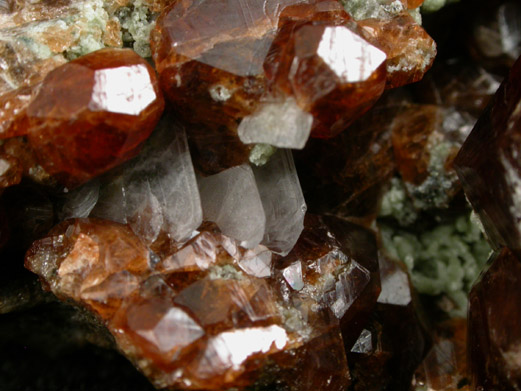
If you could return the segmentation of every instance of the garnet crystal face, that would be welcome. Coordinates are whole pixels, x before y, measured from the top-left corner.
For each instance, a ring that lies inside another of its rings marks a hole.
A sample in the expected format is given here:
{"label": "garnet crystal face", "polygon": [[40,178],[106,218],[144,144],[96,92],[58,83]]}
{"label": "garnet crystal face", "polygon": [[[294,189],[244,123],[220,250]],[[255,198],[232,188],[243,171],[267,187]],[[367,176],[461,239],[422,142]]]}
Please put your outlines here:
{"label": "garnet crystal face", "polygon": [[78,185],[133,157],[139,150],[140,146],[153,130],[163,110],[164,104],[156,79],[154,70],[140,57],[129,49],[105,49],[84,56],[68,63],[49,73],[42,83],[38,93],[27,108],[22,125],[31,145],[37,154],[40,164],[52,175],[69,187]]}

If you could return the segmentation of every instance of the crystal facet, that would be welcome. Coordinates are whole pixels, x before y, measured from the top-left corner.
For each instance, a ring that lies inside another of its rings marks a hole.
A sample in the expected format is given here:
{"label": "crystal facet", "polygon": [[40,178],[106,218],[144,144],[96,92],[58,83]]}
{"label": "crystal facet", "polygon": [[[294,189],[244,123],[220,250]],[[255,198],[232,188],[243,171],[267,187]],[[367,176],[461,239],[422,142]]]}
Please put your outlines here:
{"label": "crystal facet", "polygon": [[24,118],[20,126],[24,127],[28,138],[38,157],[40,163],[50,174],[55,176],[68,186],[74,186],[82,183],[133,157],[137,153],[142,142],[150,135],[162,112],[164,104],[153,69],[134,52],[124,49],[106,49],[89,54],[53,70],[44,80],[36,96],[26,109]]}

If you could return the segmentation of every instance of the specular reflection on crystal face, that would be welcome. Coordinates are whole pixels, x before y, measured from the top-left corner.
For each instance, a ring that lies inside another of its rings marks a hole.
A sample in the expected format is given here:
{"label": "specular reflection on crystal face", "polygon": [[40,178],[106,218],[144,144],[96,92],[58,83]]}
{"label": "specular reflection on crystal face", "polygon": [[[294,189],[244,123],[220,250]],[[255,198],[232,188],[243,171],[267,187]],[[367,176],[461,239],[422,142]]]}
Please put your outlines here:
{"label": "specular reflection on crystal face", "polygon": [[285,330],[279,326],[274,325],[267,327],[257,327],[225,332],[209,340],[206,350],[200,361],[199,370],[201,375],[211,376],[224,370],[229,369],[238,370],[247,358],[255,354],[281,350],[285,347],[288,341],[288,337]]}
{"label": "specular reflection on crystal face", "polygon": [[325,28],[319,44],[317,53],[329,66],[339,78],[346,82],[359,82],[368,79],[372,74],[386,59],[386,54],[382,51],[371,45],[366,41],[345,27],[341,26],[333,26]]}
{"label": "specular reflection on crystal face", "polygon": [[142,65],[134,65],[115,68],[105,69],[95,71],[94,78],[94,85],[89,108],[94,111],[101,110],[118,113],[132,115],[138,115],[151,103],[157,98],[153,85],[146,67]]}

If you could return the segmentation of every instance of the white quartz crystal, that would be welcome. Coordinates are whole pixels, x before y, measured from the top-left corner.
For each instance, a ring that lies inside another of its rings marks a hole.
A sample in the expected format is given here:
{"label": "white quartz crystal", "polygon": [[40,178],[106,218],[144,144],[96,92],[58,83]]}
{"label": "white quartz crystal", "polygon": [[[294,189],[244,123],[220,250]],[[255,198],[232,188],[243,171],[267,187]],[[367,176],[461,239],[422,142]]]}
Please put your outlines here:
{"label": "white quartz crystal", "polygon": [[293,248],[303,229],[303,223],[306,210],[306,206],[291,153],[289,150],[280,150],[271,157],[268,163],[261,167],[254,167],[253,171],[266,216],[266,228],[262,243],[278,254],[285,255]]}
{"label": "white quartz crystal", "polygon": [[312,115],[300,109],[293,98],[288,98],[283,101],[264,103],[259,109],[252,114],[243,118],[238,128],[238,135],[242,142],[247,144],[256,143],[269,144],[277,147],[286,148],[302,149],[305,145],[310,133],[313,120]]}
{"label": "white quartz crystal", "polygon": [[243,165],[231,168],[211,176],[199,178],[199,188],[203,210],[204,219],[216,223],[222,232],[226,235],[240,241],[242,246],[248,248],[253,248],[259,244],[264,234],[266,221],[263,206],[251,167],[247,163]]}

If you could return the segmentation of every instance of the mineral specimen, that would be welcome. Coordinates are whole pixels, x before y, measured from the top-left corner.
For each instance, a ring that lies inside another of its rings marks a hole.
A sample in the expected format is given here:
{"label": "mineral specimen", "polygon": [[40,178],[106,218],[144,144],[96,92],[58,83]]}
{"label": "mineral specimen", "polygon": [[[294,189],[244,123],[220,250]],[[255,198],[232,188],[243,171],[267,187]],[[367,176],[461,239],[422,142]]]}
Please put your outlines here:
{"label": "mineral specimen", "polygon": [[297,241],[302,231],[305,214],[307,207],[302,192],[291,152],[287,150],[278,150],[267,164],[261,167],[254,167],[253,171],[266,218],[266,224],[262,243],[278,254],[285,255],[291,250]]}
{"label": "mineral specimen", "polygon": [[[287,148],[302,148],[310,132],[318,137],[330,137],[342,131],[355,118],[367,110],[383,91],[385,80],[385,54],[367,42],[346,25],[350,18],[337,2],[325,2],[315,7],[308,5],[283,8],[296,2],[288,1],[275,6],[258,2],[241,3],[234,1],[174,4],[162,13],[152,34],[152,49],[162,88],[184,120],[195,125],[188,128],[189,138],[195,149],[197,165],[209,174],[246,161],[250,148],[241,142],[265,143]],[[214,15],[216,6],[229,11]],[[294,121],[297,126],[283,126]],[[292,62],[295,69],[290,72]]]}
{"label": "mineral specimen", "polygon": [[518,157],[520,145],[521,123],[521,59],[518,59],[498,91],[466,140],[455,160],[455,168],[463,186],[467,197],[480,217],[489,238],[496,249],[506,245],[518,254],[521,250],[521,230],[518,223],[521,216],[521,200],[519,193],[521,170]]}
{"label": "mineral specimen", "polygon": [[[69,220],[55,227],[47,237],[35,242],[27,254],[26,267],[40,275],[43,284],[63,299],[72,299],[77,304],[93,311],[108,328],[122,351],[160,388],[220,390],[235,387],[281,383],[293,390],[331,389],[341,391],[348,385],[349,375],[341,336],[348,336],[361,326],[356,320],[374,304],[379,291],[378,269],[374,236],[363,228],[336,220],[332,221],[333,232],[318,218],[309,216],[303,233],[292,252],[285,258],[277,257],[277,267],[269,273],[270,254],[267,249],[245,250],[235,241],[223,235],[212,225],[203,226],[190,241],[173,253],[159,260],[128,227],[115,223],[92,219]],[[313,369],[315,376],[293,376],[296,364]],[[253,267],[251,261],[258,257],[256,265],[264,264],[264,268]]]}
{"label": "mineral specimen", "polygon": [[467,358],[466,354],[467,342],[467,320],[463,318],[455,318],[444,322],[437,326],[433,345],[429,352],[416,372],[414,377],[413,384],[419,391],[425,389],[434,391],[453,390],[470,391],[470,386],[467,377]]}
{"label": "mineral specimen", "polygon": [[476,390],[513,390],[521,387],[521,364],[519,360],[521,341],[521,337],[519,325],[521,321],[518,305],[521,300],[521,291],[519,283],[521,276],[521,264],[518,257],[509,249],[505,248],[492,256],[489,264],[472,290],[469,297],[468,346],[469,362],[472,388]]}
{"label": "mineral specimen", "polygon": [[380,256],[380,274],[382,290],[378,298],[377,305],[369,323],[365,325],[356,342],[348,353],[348,361],[352,373],[353,383],[352,390],[403,390],[409,388],[413,374],[426,352],[429,342],[425,327],[417,313],[415,293],[410,282],[404,265]]}
{"label": "mineral specimen", "polygon": [[33,148],[41,165],[51,174],[68,186],[76,186],[136,155],[142,142],[150,135],[160,117],[164,105],[162,95],[158,87],[153,69],[143,60],[133,52],[127,49],[104,49],[79,58],[56,69],[47,75],[35,98],[31,101],[18,125],[27,135],[30,144]]}

